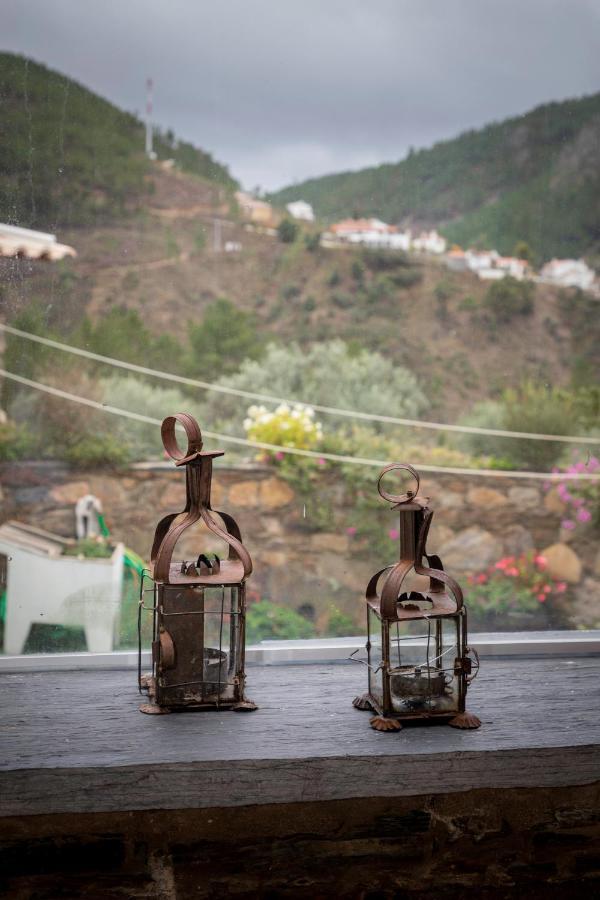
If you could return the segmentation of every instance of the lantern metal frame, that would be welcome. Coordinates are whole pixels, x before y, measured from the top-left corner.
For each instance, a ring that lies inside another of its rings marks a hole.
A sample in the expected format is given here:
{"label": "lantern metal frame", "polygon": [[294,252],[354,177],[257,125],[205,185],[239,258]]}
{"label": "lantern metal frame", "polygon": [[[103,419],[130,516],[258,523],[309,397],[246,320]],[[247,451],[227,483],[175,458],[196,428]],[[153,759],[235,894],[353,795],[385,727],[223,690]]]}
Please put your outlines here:
{"label": "lantern metal frame", "polygon": [[[138,688],[149,693],[149,702],[140,705],[140,711],[147,714],[157,714],[186,709],[232,709],[238,711],[253,711],[257,705],[245,697],[245,648],[246,582],[252,571],[252,560],[242,541],[240,529],[232,516],[222,511],[213,511],[211,504],[212,463],[214,458],[225,455],[223,451],[204,451],[201,431],[195,419],[187,414],[179,413],[164,419],[160,430],[164,448],[177,467],[186,467],[186,503],[183,511],[165,516],[156,527],[151,554],[151,569],[142,576],[138,620]],[[186,530],[199,522],[228,545],[228,558],[221,561],[215,554],[201,553],[191,561],[172,559],[176,545]],[[145,609],[153,615],[152,673],[141,675],[142,614]],[[179,447],[175,432],[177,422],[184,428],[187,438],[186,452]],[[206,634],[218,635],[218,646],[207,646]],[[215,513],[222,522],[222,527],[214,518]]]}
{"label": "lantern metal frame", "polygon": [[[468,646],[467,613],[460,585],[445,572],[440,558],[427,552],[426,545],[433,514],[425,499],[418,496],[420,481],[418,473],[409,464],[395,463],[383,468],[377,483],[379,495],[399,511],[400,561],[379,570],[370,580],[366,589],[368,691],[352,701],[356,708],[375,712],[369,723],[377,731],[399,731],[403,720],[441,720],[454,727],[470,729],[480,727],[480,719],[465,710],[467,687],[479,672],[479,659],[476,651]],[[383,490],[382,482],[387,473],[399,470],[407,471],[416,482],[416,488],[398,496]],[[412,573],[430,578],[426,591],[407,588],[407,580]],[[426,640],[425,660],[415,663],[414,654],[421,655],[422,640]],[[415,627],[427,633],[414,634]],[[449,631],[454,639],[447,640]]]}

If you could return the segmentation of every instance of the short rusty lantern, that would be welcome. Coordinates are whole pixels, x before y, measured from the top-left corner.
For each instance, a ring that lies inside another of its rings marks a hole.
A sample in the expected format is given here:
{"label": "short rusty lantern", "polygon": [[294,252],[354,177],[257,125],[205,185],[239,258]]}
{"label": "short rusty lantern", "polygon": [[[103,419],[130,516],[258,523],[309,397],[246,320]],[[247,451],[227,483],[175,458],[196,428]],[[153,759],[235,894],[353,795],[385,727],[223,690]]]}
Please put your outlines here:
{"label": "short rusty lantern", "polygon": [[[186,502],[184,511],[165,516],[156,528],[151,554],[151,571],[143,578],[140,597],[138,678],[140,690],[147,689],[150,702],[139,707],[143,713],[154,714],[176,710],[230,708],[237,711],[251,711],[258,707],[244,697],[245,603],[245,583],[252,570],[251,557],[243,545],[239,527],[229,514],[211,509],[211,483],[213,458],[224,455],[222,451],[204,452],[200,428],[192,416],[180,413],[164,419],[161,429],[162,440],[166,451],[178,467],[186,467]],[[203,523],[208,530],[228,545],[228,559],[221,559],[214,553],[200,553],[190,560],[172,560],[175,546],[184,533],[197,522]],[[152,673],[141,676],[141,617],[143,609],[149,609],[153,617]],[[178,445],[175,430],[177,422],[184,428],[189,443],[184,453]]]}
{"label": "short rusty lantern", "polygon": [[[399,731],[404,720],[441,720],[456,728],[477,728],[481,724],[478,718],[465,710],[466,689],[476,675],[479,667],[478,655],[467,644],[467,614],[461,588],[444,570],[440,557],[427,553],[426,542],[433,514],[425,499],[418,497],[419,475],[409,464],[391,464],[381,472],[378,482],[378,493],[399,511],[400,560],[376,573],[369,582],[366,593],[368,636],[367,640],[368,692],[353,701],[356,708],[375,712],[369,723],[377,731]],[[382,488],[383,477],[394,470],[405,470],[416,483],[416,488],[395,496]],[[430,580],[411,589],[410,581],[415,581],[415,574]]]}

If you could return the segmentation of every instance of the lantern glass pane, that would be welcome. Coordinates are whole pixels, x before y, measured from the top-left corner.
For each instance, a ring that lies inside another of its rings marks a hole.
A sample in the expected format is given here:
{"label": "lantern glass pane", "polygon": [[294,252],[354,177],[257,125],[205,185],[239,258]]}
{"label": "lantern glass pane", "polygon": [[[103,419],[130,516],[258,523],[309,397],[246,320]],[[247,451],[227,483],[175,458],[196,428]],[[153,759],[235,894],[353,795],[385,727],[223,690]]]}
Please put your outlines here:
{"label": "lantern glass pane", "polygon": [[382,660],[382,625],[381,621],[372,608],[368,605],[368,639],[370,646],[368,657],[369,668],[368,671],[368,678],[369,692],[374,699],[380,704],[382,703],[382,682],[383,674],[381,666]]}
{"label": "lantern glass pane", "polygon": [[162,702],[197,703],[209,703],[234,699],[235,687],[234,680],[240,664],[240,588],[236,586],[194,587],[164,586],[161,591],[162,606],[161,623],[173,642],[176,664],[174,668],[162,668],[158,675]]}
{"label": "lantern glass pane", "polygon": [[428,618],[390,624],[390,663],[389,678],[391,703],[393,711],[407,715],[416,715],[426,713],[450,713],[457,711],[459,698],[458,682],[454,673],[454,661],[458,653],[456,617]]}

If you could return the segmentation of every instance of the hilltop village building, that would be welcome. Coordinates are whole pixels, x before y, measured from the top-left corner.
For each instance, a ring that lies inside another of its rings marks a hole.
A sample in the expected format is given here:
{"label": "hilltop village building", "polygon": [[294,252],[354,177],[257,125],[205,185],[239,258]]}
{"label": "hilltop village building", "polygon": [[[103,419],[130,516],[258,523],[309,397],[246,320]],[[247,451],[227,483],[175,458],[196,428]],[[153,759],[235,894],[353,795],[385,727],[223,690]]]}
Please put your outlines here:
{"label": "hilltop village building", "polygon": [[476,251],[471,249],[464,251],[459,248],[454,248],[446,255],[446,264],[452,271],[473,271],[481,280],[499,280],[507,276],[511,276],[519,281],[532,276],[531,270],[527,261],[513,257],[503,257],[495,250]]}
{"label": "hilltop village building", "polygon": [[446,240],[435,231],[423,232],[414,238],[410,229],[403,231],[376,218],[367,219],[346,219],[332,225],[324,237],[326,243],[339,243],[360,244],[372,247],[408,251],[412,250],[437,254],[443,253],[446,248]]}
{"label": "hilltop village building", "polygon": [[246,220],[255,224],[269,227],[274,225],[275,218],[272,206],[265,201],[259,200],[245,192],[239,191],[234,194],[242,216]]}
{"label": "hilltop village building", "polygon": [[314,212],[312,206],[308,203],[301,200],[287,203],[286,208],[290,215],[295,219],[310,222],[314,222],[315,218]]}
{"label": "hilltop village building", "polygon": [[546,283],[558,285],[565,287],[575,287],[587,291],[593,287],[595,279],[595,271],[588,266],[583,259],[553,259],[542,267],[539,276],[539,281]]}

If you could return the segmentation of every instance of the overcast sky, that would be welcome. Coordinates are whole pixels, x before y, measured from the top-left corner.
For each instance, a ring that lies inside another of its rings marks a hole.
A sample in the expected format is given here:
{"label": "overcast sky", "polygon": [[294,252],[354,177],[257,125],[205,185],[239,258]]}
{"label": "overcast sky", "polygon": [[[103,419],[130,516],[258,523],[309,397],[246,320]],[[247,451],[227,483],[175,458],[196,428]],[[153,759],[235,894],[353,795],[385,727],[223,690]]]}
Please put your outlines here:
{"label": "overcast sky", "polygon": [[527,111],[538,103],[600,91],[600,0],[246,0],[2,0],[0,39],[4,49],[20,52],[67,74],[129,111],[143,111],[145,77],[155,78],[155,122],[215,154],[246,187],[276,188],[303,178],[402,158],[410,146],[423,147],[467,129]]}

